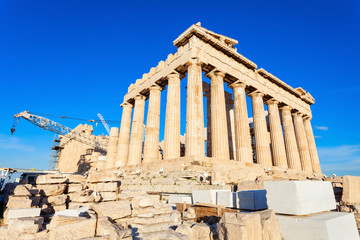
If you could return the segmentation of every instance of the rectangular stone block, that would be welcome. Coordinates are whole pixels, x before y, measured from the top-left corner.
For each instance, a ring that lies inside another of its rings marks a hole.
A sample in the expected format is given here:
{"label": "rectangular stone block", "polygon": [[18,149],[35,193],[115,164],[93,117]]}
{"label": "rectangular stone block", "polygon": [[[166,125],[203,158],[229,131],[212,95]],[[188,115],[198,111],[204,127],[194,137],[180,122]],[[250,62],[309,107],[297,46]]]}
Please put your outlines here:
{"label": "rectangular stone block", "polygon": [[273,210],[277,213],[296,215],[304,215],[336,209],[336,205],[334,193],[330,182],[318,181],[265,181],[264,185],[267,192],[266,196],[268,208]]}
{"label": "rectangular stone block", "polygon": [[313,214],[309,216],[297,216],[275,215],[279,223],[281,232],[284,240],[302,240],[306,239],[327,240],[359,240],[359,234],[356,225],[353,213],[331,212],[327,212],[323,213]]}
{"label": "rectangular stone block", "polygon": [[28,217],[36,217],[40,216],[41,208],[27,208],[23,209],[10,209],[8,210],[6,218],[9,219],[23,218]]}
{"label": "rectangular stone block", "polygon": [[186,202],[188,204],[192,204],[192,199],[191,195],[185,195],[175,194],[171,194],[170,196],[169,194],[169,199],[168,203],[171,204],[182,203]]}
{"label": "rectangular stone block", "polygon": [[110,182],[106,183],[103,183],[89,184],[89,189],[98,192],[116,192],[117,188],[117,182]]}
{"label": "rectangular stone block", "polygon": [[343,176],[343,188],[342,201],[343,201],[349,204],[349,203],[354,204],[360,204],[360,177],[345,175],[347,176]]}
{"label": "rectangular stone block", "polygon": [[216,200],[217,192],[232,192],[229,190],[195,190],[197,191],[192,191],[192,196],[193,202],[194,204],[199,203],[203,203],[216,204]]}
{"label": "rectangular stone block", "polygon": [[240,191],[236,192],[236,208],[242,209],[245,210],[263,210],[268,208],[267,204],[266,195],[266,190],[254,190],[252,191]]}
{"label": "rectangular stone block", "polygon": [[216,204],[225,206],[231,208],[236,208],[236,194],[235,192],[225,191],[219,191],[216,196],[217,198]]}

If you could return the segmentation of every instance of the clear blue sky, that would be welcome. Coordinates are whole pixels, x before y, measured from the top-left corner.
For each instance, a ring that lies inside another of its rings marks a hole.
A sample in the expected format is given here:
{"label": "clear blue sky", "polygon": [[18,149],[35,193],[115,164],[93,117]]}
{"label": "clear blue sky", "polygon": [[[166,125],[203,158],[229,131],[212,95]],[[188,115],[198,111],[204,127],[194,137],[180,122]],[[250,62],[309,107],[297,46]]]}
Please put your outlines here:
{"label": "clear blue sky", "polygon": [[[143,1],[54,1],[0,0],[0,100],[1,104],[0,133],[0,167],[14,167],[47,169],[50,151],[54,134],[41,129],[21,119],[14,136],[10,132],[14,114],[24,110],[42,113],[90,119],[97,119],[97,113],[101,113],[105,119],[121,120],[120,104],[129,84],[134,82],[161,60],[165,60],[168,54],[177,51],[171,42],[192,24],[201,21],[203,27],[238,40],[238,52],[275,75],[293,87],[301,86],[312,94],[316,100],[313,110],[313,125],[323,171],[327,174],[347,174],[360,175],[360,114],[358,109],[360,90],[359,58],[360,52],[360,4],[358,0],[282,1],[238,1],[230,2],[208,1]],[[73,128],[81,122],[53,118],[52,119]],[[102,125],[95,127],[95,134],[106,132]],[[185,110],[182,119],[182,134],[185,130]],[[166,103],[162,100],[161,110],[164,117]],[[182,103],[185,108],[185,91],[182,91]],[[186,86],[186,81],[182,81],[182,89]],[[161,100],[167,99],[165,91]],[[165,127],[163,119],[160,126]]]}

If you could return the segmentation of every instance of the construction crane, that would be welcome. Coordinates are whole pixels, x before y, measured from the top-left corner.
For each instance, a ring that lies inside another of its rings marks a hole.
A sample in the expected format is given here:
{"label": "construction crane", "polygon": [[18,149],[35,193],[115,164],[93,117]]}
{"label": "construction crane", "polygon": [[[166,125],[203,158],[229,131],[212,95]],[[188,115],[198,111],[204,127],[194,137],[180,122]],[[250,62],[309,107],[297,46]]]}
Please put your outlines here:
{"label": "construction crane", "polygon": [[98,150],[107,151],[107,146],[105,143],[94,140],[88,137],[82,133],[60,124],[47,118],[36,115],[28,111],[24,111],[14,115],[14,123],[11,131],[12,135],[15,131],[16,126],[20,118],[21,117],[35,125],[46,130],[48,130],[55,133],[93,147]]}
{"label": "construction crane", "polygon": [[108,125],[101,114],[99,113],[97,114],[101,121],[108,133],[110,136],[110,129]]}

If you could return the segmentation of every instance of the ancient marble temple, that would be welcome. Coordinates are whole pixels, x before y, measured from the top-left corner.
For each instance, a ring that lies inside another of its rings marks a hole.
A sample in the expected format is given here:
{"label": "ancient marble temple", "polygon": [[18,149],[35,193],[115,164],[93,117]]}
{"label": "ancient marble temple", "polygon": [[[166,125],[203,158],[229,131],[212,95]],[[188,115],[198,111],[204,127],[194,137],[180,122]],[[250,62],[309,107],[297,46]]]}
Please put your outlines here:
{"label": "ancient marble temple", "polygon": [[[190,27],[173,42],[177,49],[176,54],[169,54],[166,61],[162,61],[130,86],[122,104],[123,111],[120,129],[113,128],[110,135],[106,166],[110,168],[167,160],[196,157],[211,158],[217,161],[234,161],[254,163],[267,167],[275,166],[280,168],[311,172],[321,174],[320,166],[311,123],[312,113],[310,107],[314,102],[314,98],[300,87],[295,89],[238,53],[235,47],[238,41],[205,29],[199,23]],[[180,82],[187,76],[186,109],[181,109],[181,93]],[[161,93],[167,86],[166,116],[160,116]],[[186,114],[186,128],[185,141],[181,142],[180,127],[181,123],[180,114]],[[161,152],[159,146],[160,117],[165,117],[164,136]],[[203,71],[210,80],[210,85],[203,82]],[[232,94],[224,91],[224,83],[232,89]],[[144,132],[144,112],[147,111],[146,128]],[[247,108],[247,99],[251,99],[252,110]],[[249,125],[249,110],[253,113],[252,123]],[[207,108],[204,110],[204,95],[207,99]],[[148,99],[148,109],[145,109],[145,103]],[[204,111],[207,111],[207,119],[204,119]],[[207,120],[207,134],[204,127]],[[186,153],[181,154],[183,146]],[[267,113],[263,105],[267,105]]]}

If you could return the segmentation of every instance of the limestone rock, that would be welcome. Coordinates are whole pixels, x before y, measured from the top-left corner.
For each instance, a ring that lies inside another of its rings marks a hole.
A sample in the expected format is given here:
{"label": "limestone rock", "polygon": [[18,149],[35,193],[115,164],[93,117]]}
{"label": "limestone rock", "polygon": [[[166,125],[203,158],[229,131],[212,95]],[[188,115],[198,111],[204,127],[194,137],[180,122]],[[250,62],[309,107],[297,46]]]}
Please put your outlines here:
{"label": "limestone rock", "polygon": [[167,229],[167,230],[159,232],[150,233],[140,234],[139,237],[140,239],[149,240],[188,240],[192,240],[187,236],[182,234],[171,229]]}
{"label": "limestone rock", "polygon": [[103,183],[89,184],[89,189],[98,192],[116,192],[118,186],[117,182],[111,182],[107,183]]}
{"label": "limestone rock", "polygon": [[154,206],[154,204],[158,203],[160,199],[160,196],[158,195],[147,195],[143,196],[137,196],[132,199],[132,204],[131,204],[133,209],[136,208],[142,207],[143,208],[147,207]]}
{"label": "limestone rock", "polygon": [[46,198],[43,198],[43,203],[54,205],[62,205],[66,204],[66,203],[68,199],[68,195],[64,194],[60,195],[52,196],[50,196]]}
{"label": "limestone rock", "polygon": [[109,171],[104,171],[106,172],[90,172],[87,179],[89,183],[90,182],[92,183],[103,182],[112,182],[118,180],[120,180],[118,176],[113,172]]}
{"label": "limestone rock", "polygon": [[113,220],[125,217],[131,215],[131,210],[129,201],[125,200],[124,201],[108,202],[103,202],[91,205],[91,209],[92,209],[100,216],[106,216]]}
{"label": "limestone rock", "polygon": [[45,196],[51,196],[63,194],[66,188],[66,185],[64,184],[54,184],[52,185],[38,185],[37,187],[39,190],[40,195]]}
{"label": "limestone rock", "polygon": [[255,212],[260,214],[262,229],[262,240],[282,240],[282,237],[279,224],[276,218],[275,213],[273,210],[263,210],[265,211],[261,211]]}
{"label": "limestone rock", "polygon": [[6,207],[10,209],[16,208],[14,209],[25,208],[31,208],[33,204],[32,205],[32,200],[28,197],[20,197],[10,196],[7,203]]}
{"label": "limestone rock", "polygon": [[73,192],[75,193],[68,194],[71,202],[76,202],[80,203],[93,202],[95,201],[93,193],[91,190],[84,190],[86,191]]}
{"label": "limestone rock", "polygon": [[67,181],[67,177],[63,176],[65,175],[57,174],[45,174],[43,175],[39,175],[36,180],[36,184],[38,185],[43,184],[58,184],[65,183]]}
{"label": "limestone rock", "polygon": [[184,211],[184,212],[183,216],[185,220],[194,220],[196,217],[195,209],[191,207],[190,207],[188,208]]}
{"label": "limestone rock", "polygon": [[78,239],[83,238],[94,237],[95,236],[96,224],[96,217],[89,218],[91,219],[81,218],[84,220],[79,221],[75,221],[68,224],[65,224],[61,225],[51,228],[50,232],[49,233],[49,240],[61,240]]}
{"label": "limestone rock", "polygon": [[[212,239],[211,234],[210,228],[207,224],[203,223],[195,223],[191,228],[193,233],[194,239],[210,240]],[[261,240],[260,238],[259,240]]]}
{"label": "limestone rock", "polygon": [[128,190],[124,190],[122,191],[117,195],[117,199],[122,200],[129,200],[137,196],[140,196],[147,195],[145,191]]}
{"label": "limestone rock", "polygon": [[27,218],[22,218],[12,219],[9,221],[8,228],[9,231],[25,233],[35,233],[39,231],[42,227],[43,222],[43,218],[41,217],[25,217]]}
{"label": "limestone rock", "polygon": [[32,196],[31,192],[29,190],[26,186],[20,184],[16,186],[14,191],[14,195],[17,196]]}
{"label": "limestone rock", "polygon": [[100,200],[103,201],[115,201],[117,197],[115,192],[99,192],[100,196]]}
{"label": "limestone rock", "polygon": [[260,214],[242,213],[244,212],[234,213],[230,213],[226,212],[221,219],[218,224],[218,235],[220,240],[227,240],[234,239],[245,240],[243,239],[250,240],[262,240],[262,230],[260,218]]}
{"label": "limestone rock", "polygon": [[68,193],[74,193],[72,192],[82,191],[83,189],[83,185],[81,184],[69,184],[68,187]]}
{"label": "limestone rock", "polygon": [[67,216],[59,215],[55,215],[51,220],[49,226],[48,224],[47,229],[51,230],[60,226],[67,225],[67,224],[71,224],[83,221],[86,218],[81,217]]}
{"label": "limestone rock", "polygon": [[78,174],[72,174],[67,176],[69,184],[70,183],[81,183],[86,181],[86,180],[85,176]]}
{"label": "limestone rock", "polygon": [[342,201],[343,201],[347,203],[356,204],[356,203],[360,204],[360,177],[345,175],[347,176],[343,176],[343,190]]}

